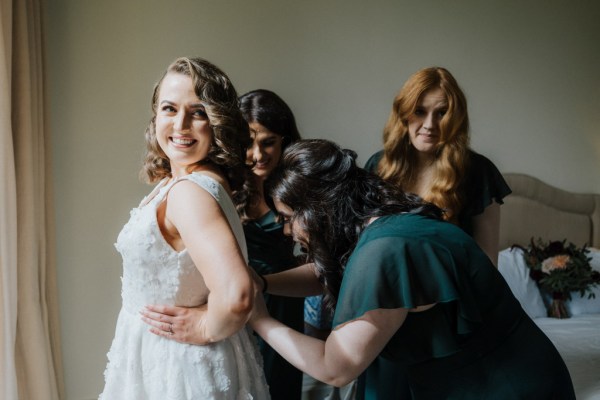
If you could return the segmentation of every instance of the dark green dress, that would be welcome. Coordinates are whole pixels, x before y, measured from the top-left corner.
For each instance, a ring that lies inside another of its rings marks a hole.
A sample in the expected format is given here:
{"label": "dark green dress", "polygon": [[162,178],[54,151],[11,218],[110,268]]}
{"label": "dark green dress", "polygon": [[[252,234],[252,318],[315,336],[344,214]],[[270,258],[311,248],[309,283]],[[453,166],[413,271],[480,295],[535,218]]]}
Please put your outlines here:
{"label": "dark green dress", "polygon": [[[243,226],[247,244],[249,263],[259,274],[265,275],[282,271],[297,266],[297,262],[293,254],[294,248],[293,240],[283,234],[283,225],[277,222],[274,213],[271,211],[259,219],[247,223]],[[259,338],[259,346],[264,362],[264,370],[272,400],[301,400],[302,388],[302,372],[291,365],[277,353],[265,342]],[[271,316],[299,332],[303,332],[303,312],[304,298],[284,297],[266,294],[265,301]]]}
{"label": "dark green dress", "polygon": [[[435,307],[423,312],[409,314],[403,324],[382,351],[381,356],[396,363],[398,377],[406,376],[414,399],[499,399],[575,399],[568,370],[553,344],[525,313],[498,271],[469,235],[455,225],[412,214],[400,214],[378,218],[364,230],[346,266],[334,318],[334,327],[362,316],[365,312],[376,309],[408,308],[435,303]],[[395,399],[389,395],[378,399]]]}
{"label": "dark green dress", "polygon": [[[469,152],[469,167],[465,177],[464,176],[459,189],[465,193],[465,204],[458,216],[458,225],[470,235],[474,234],[472,224],[473,217],[483,213],[484,209],[494,201],[503,205],[503,198],[510,194],[511,190],[505,181],[502,175],[494,164],[488,158],[471,150]],[[383,156],[383,151],[379,151],[370,157],[364,167],[368,171],[375,172],[378,164]]]}
{"label": "dark green dress", "polygon": [[[474,234],[472,223],[474,217],[482,213],[493,201],[502,204],[503,198],[510,194],[511,190],[496,167],[490,160],[474,151],[469,151],[470,167],[460,186],[465,193],[466,204],[458,216],[458,225],[470,235]],[[410,393],[403,379],[397,377],[398,366],[379,356],[360,378],[357,398],[368,400],[393,398],[407,400],[411,398]],[[379,151],[370,157],[364,168],[369,171],[375,172],[378,164],[383,155],[383,151]]]}

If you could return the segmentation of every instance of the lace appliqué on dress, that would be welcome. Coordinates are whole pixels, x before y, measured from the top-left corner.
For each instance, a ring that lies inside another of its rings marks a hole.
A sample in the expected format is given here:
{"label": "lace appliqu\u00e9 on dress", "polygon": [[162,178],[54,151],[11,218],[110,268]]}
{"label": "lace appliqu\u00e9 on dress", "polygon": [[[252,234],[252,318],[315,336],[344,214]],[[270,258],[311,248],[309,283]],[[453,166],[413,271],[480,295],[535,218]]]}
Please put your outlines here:
{"label": "lace appliqu\u00e9 on dress", "polygon": [[[179,252],[172,249],[161,234],[156,217],[157,208],[172,186],[173,182],[159,188],[144,199],[141,205],[131,211],[129,220],[120,233],[115,246],[123,258],[122,294],[123,306],[118,317],[115,337],[108,355],[108,364],[104,374],[106,384],[100,400],[189,400],[193,399],[212,400],[259,400],[268,399],[269,395],[262,368],[262,361],[254,338],[246,328],[220,342],[205,346],[183,344],[157,336],[149,332],[149,327],[141,321],[139,312],[146,304],[162,304],[184,306],[194,306],[206,303],[208,291],[203,279],[186,250]],[[209,192],[221,206],[237,239],[241,249],[245,250],[243,231],[233,203],[219,183],[205,175],[195,173],[182,178],[191,180]]]}

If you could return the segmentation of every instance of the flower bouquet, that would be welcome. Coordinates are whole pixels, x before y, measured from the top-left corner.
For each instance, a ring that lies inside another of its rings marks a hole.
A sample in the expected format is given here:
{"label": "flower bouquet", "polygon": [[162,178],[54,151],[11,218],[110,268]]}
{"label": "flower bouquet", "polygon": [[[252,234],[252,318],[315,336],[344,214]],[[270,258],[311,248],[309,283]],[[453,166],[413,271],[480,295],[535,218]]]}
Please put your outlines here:
{"label": "flower bouquet", "polygon": [[551,296],[551,302],[548,308],[548,316],[556,318],[569,318],[564,302],[571,299],[571,292],[578,292],[582,298],[588,291],[588,298],[596,297],[592,291],[592,287],[600,283],[600,273],[592,269],[589,262],[591,258],[586,255],[590,252],[585,245],[580,249],[572,243],[566,244],[566,240],[560,241],[552,241],[545,243],[539,238],[536,243],[532,237],[529,246],[525,249],[518,245],[512,246],[521,248],[524,252],[525,261],[530,270],[530,275],[541,290]]}

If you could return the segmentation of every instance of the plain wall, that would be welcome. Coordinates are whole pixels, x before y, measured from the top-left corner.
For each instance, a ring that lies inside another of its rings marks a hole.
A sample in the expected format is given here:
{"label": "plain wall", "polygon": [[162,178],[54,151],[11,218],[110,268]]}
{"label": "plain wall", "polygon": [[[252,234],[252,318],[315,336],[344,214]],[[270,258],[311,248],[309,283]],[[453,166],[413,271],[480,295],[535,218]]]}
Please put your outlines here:
{"label": "plain wall", "polygon": [[113,244],[132,207],[151,189],[137,179],[144,147],[142,134],[150,116],[150,97],[153,84],[172,60],[181,55],[206,57],[227,72],[241,94],[255,88],[268,88],[282,95],[294,111],[303,136],[329,138],[358,152],[360,165],[382,145],[381,132],[396,92],[411,74],[422,67],[438,65],[448,68],[455,76],[468,98],[472,129],[472,147],[490,158],[502,172],[525,172],[559,188],[581,192],[600,192],[600,1],[331,1],[173,0],[54,0],[47,2],[47,60],[56,203],[58,281],[67,400],[96,399],[103,386],[103,374],[120,304],[121,262]]}

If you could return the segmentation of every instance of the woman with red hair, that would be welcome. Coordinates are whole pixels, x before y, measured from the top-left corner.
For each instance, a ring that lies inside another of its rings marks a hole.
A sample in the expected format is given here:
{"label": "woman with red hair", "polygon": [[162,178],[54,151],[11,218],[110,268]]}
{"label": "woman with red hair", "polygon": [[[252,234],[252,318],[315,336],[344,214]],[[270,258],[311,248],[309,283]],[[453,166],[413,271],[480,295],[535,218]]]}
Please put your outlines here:
{"label": "woman with red hair", "polygon": [[[490,160],[469,148],[469,122],[466,97],[455,79],[449,71],[440,67],[430,67],[419,70],[408,79],[395,98],[383,135],[384,148],[367,161],[365,168],[378,174],[385,180],[395,184],[406,192],[415,193],[425,200],[436,205],[444,211],[444,219],[457,225],[474,238],[495,266],[497,262],[499,235],[500,203],[511,191],[498,170]],[[359,386],[365,391],[365,387],[380,393],[404,393],[403,398],[410,398],[407,389],[395,375],[395,379],[386,379],[385,370],[395,373],[396,367],[379,357],[361,378]],[[365,398],[370,398],[369,394],[365,392]],[[376,376],[378,383],[373,382]]]}
{"label": "woman with red hair", "polygon": [[456,224],[471,235],[495,264],[497,260],[500,204],[511,191],[498,170],[490,160],[469,148],[469,122],[466,98],[455,79],[448,70],[440,67],[431,67],[419,70],[408,79],[396,97],[383,134],[384,148],[369,159],[364,168],[378,173],[382,178],[399,186],[403,191],[414,193],[444,210],[445,219]]}

